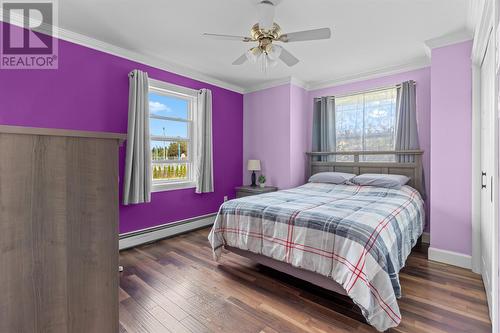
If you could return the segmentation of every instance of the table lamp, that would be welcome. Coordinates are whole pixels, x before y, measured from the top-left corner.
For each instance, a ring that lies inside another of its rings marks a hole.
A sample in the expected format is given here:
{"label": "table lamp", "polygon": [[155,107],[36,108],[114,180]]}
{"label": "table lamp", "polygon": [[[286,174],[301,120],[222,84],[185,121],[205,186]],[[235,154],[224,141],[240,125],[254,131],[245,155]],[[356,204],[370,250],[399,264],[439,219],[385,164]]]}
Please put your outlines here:
{"label": "table lamp", "polygon": [[252,183],[251,185],[252,187],[256,187],[257,186],[256,181],[256,175],[255,171],[260,171],[261,169],[260,160],[248,160],[247,165],[247,169],[250,171],[252,171],[252,175],[251,177]]}

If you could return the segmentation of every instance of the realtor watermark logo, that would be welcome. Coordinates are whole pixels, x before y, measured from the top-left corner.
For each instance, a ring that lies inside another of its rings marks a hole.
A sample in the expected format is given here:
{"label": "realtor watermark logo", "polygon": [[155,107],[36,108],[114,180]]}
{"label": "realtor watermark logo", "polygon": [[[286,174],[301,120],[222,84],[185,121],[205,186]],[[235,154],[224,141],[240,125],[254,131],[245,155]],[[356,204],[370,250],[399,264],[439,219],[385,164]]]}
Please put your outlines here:
{"label": "realtor watermark logo", "polygon": [[55,0],[32,0],[28,2],[16,0],[1,0],[2,16],[3,23],[0,26],[1,31],[0,60],[0,69],[58,69],[58,41],[56,36],[57,30],[53,27],[57,26],[57,4]]}

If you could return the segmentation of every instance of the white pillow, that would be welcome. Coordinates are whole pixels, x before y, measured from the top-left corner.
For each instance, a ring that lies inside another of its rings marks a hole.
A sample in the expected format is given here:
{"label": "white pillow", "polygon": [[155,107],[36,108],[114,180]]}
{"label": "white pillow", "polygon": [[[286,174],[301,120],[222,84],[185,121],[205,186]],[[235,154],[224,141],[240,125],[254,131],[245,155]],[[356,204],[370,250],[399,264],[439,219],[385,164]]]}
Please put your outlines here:
{"label": "white pillow", "polygon": [[309,178],[309,182],[316,183],[326,183],[339,184],[343,184],[350,180],[351,179],[357,175],[353,174],[337,172],[321,172],[313,175]]}
{"label": "white pillow", "polygon": [[401,187],[407,183],[411,179],[408,177],[403,175],[387,174],[364,174],[357,176],[349,181],[357,185],[368,186],[373,186],[394,189],[401,189]]}

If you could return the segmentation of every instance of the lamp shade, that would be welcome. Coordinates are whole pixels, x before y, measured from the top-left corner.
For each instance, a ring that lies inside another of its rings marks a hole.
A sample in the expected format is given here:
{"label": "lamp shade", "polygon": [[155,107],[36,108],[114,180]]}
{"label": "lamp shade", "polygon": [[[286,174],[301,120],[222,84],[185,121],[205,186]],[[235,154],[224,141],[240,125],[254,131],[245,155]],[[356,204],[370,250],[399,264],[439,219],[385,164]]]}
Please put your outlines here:
{"label": "lamp shade", "polygon": [[261,169],[260,160],[248,160],[247,165],[247,169],[250,171],[260,171]]}

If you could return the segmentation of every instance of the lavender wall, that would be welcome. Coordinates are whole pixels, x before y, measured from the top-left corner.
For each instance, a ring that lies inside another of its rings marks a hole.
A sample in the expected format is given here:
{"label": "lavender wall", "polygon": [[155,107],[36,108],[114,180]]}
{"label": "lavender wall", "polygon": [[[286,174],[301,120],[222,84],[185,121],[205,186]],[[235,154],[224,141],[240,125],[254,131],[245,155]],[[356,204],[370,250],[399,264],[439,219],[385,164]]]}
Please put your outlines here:
{"label": "lavender wall", "polygon": [[472,232],[471,219],[471,188],[472,102],[471,41],[432,50],[431,79],[431,184],[431,247],[471,255],[471,236]]}
{"label": "lavender wall", "polygon": [[[147,71],[152,78],[195,89],[208,88],[213,91],[213,128],[215,193],[198,195],[191,189],[153,193],[151,203],[131,206],[120,206],[120,233],[132,231],[205,214],[216,212],[225,195],[234,196],[234,187],[241,185],[242,175],[242,161],[243,99],[241,94],[164,71],[68,42],[59,41],[59,70],[0,70],[0,124],[96,131],[105,131],[127,133],[128,80],[127,74],[133,69]],[[122,147],[120,157],[120,177],[123,173],[124,155]]]}
{"label": "lavender wall", "polygon": [[[471,126],[471,104],[470,41],[438,49],[433,52],[433,58],[431,67],[383,77],[306,92],[302,89],[289,84],[245,95],[244,112],[244,158],[258,158],[263,160],[263,169],[271,184],[284,188],[295,186],[304,182],[304,153],[310,149],[312,133],[312,101],[314,97],[343,94],[392,85],[408,80],[414,80],[417,84],[417,115],[420,145],[424,152],[423,161],[427,194],[426,204],[427,230],[431,232],[431,245],[436,248],[467,254],[471,252],[470,194]],[[454,161],[454,169],[450,175],[449,161]],[[453,231],[456,237],[448,237]],[[269,146],[265,147],[264,142],[270,142]],[[248,183],[248,174],[245,179]]]}
{"label": "lavender wall", "polygon": [[[426,204],[427,216],[429,215],[430,181],[430,112],[431,106],[430,89],[430,68],[421,69],[384,77],[315,90],[308,92],[303,89],[292,84],[288,84],[251,93],[244,96],[244,160],[253,158],[262,160],[263,173],[267,176],[268,184],[284,188],[288,188],[300,185],[305,182],[306,163],[305,152],[310,151],[312,134],[312,115],[313,97],[342,94],[367,90],[397,84],[407,80],[413,80],[417,82],[417,111],[420,145],[424,151],[423,162],[426,179],[427,197]],[[250,174],[244,170],[244,183],[250,183]]]}
{"label": "lavender wall", "polygon": [[[307,112],[308,114],[307,132],[308,146],[311,147],[312,132],[312,100],[316,97],[345,94],[373,89],[397,84],[409,80],[414,80],[416,83],[416,92],[417,116],[420,146],[424,151],[423,160],[423,164],[427,194],[426,205],[426,212],[428,218],[429,215],[430,192],[431,184],[430,180],[431,178],[430,157],[431,151],[430,126],[431,112],[431,89],[430,85],[431,79],[431,68],[421,69],[383,77],[351,83],[315,90],[309,92],[309,100]],[[429,217],[427,223],[429,226]]]}
{"label": "lavender wall", "polygon": [[[290,188],[303,184],[305,180],[306,164],[305,153],[308,149],[306,140],[308,115],[305,111],[308,100],[308,94],[306,90],[292,84],[286,84],[279,86],[251,93],[244,95],[244,163],[249,159],[260,159],[262,166],[262,174],[266,175],[268,185],[276,186],[282,189]],[[243,183],[250,184],[250,173],[244,169]]]}
{"label": "lavender wall", "polygon": [[290,99],[291,100],[290,111],[290,180],[289,187],[295,187],[304,184],[306,180],[306,166],[307,160],[305,152],[310,151],[310,148],[308,139],[309,131],[307,125],[310,121],[308,112],[306,112],[309,105],[309,93],[304,89],[292,84],[290,87],[291,94]]}
{"label": "lavender wall", "polygon": [[[262,173],[266,176],[268,185],[278,186],[280,188],[289,188],[290,176],[290,85],[283,85],[276,87],[243,95],[244,97],[244,128],[243,133],[244,141],[243,156],[245,169],[247,159],[261,159]],[[250,184],[250,173],[244,169],[243,183]]]}

